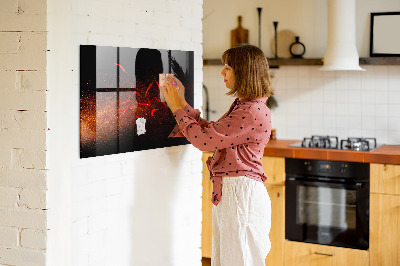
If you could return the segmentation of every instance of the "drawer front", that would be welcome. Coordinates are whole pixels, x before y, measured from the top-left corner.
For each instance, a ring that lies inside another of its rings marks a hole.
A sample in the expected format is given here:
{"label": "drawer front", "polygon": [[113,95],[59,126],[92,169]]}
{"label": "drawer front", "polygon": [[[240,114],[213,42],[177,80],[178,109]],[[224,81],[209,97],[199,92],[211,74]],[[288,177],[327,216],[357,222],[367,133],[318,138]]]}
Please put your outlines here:
{"label": "drawer front", "polygon": [[330,266],[338,266],[336,265],[344,266],[348,265],[355,266],[362,266],[369,265],[369,252],[367,251],[336,247],[312,244],[297,242],[289,241],[285,241],[285,250],[284,254],[285,260],[285,266],[297,266],[302,265],[306,266],[310,265],[315,266],[319,265]]}

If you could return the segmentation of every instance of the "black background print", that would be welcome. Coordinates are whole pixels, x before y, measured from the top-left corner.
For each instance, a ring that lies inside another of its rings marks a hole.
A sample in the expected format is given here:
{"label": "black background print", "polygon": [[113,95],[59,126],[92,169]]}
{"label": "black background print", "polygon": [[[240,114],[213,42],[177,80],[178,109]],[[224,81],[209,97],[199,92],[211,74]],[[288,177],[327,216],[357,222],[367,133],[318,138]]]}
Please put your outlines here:
{"label": "black background print", "polygon": [[[120,153],[188,144],[187,138],[167,138],[176,124],[176,122],[170,110],[165,103],[160,101],[158,82],[159,74],[166,73],[173,73],[185,85],[185,97],[188,103],[193,106],[194,98],[194,90],[193,63],[194,55],[193,51],[187,51],[103,46],[81,45],[80,50],[80,157],[83,158]],[[137,121],[143,121],[145,119],[145,133],[140,132],[137,127]]]}

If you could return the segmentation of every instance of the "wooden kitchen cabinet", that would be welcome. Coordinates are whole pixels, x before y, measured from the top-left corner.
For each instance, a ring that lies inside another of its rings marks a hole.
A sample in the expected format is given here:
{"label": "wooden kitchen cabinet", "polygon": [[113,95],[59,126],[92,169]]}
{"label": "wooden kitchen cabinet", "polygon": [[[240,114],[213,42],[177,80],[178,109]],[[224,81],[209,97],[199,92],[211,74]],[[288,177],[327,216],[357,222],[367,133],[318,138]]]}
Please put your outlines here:
{"label": "wooden kitchen cabinet", "polygon": [[[272,210],[272,216],[270,238],[272,247],[266,259],[266,265],[269,266],[283,265],[284,221],[284,182],[285,178],[284,171],[284,165],[285,159],[282,157],[263,157],[262,161],[264,168],[264,170],[268,178],[265,184],[266,187],[271,200]],[[202,206],[202,257],[210,258],[212,254],[212,205],[211,201],[212,189],[212,185],[206,163],[209,156],[212,156],[213,153],[209,152],[205,152],[203,155],[203,183]]]}
{"label": "wooden kitchen cabinet", "polygon": [[370,176],[371,182],[370,209],[370,266],[383,266],[400,265],[400,183],[400,165],[378,164],[370,164],[371,172]]}
{"label": "wooden kitchen cabinet", "polygon": [[400,265],[400,196],[396,195],[391,195],[377,194],[373,193],[370,198],[370,254],[371,266],[385,266]]}
{"label": "wooden kitchen cabinet", "polygon": [[266,266],[270,266],[283,265],[284,236],[285,234],[285,187],[284,188],[285,180],[285,158],[281,157],[274,157],[264,156],[262,159],[263,168],[268,178],[265,183],[271,202],[271,230],[269,235],[271,243],[271,249],[266,259]]}
{"label": "wooden kitchen cabinet", "polygon": [[212,191],[212,183],[210,180],[210,175],[206,163],[208,157],[214,154],[211,152],[204,152],[202,156],[203,166],[203,179],[202,184],[203,188],[202,197],[202,230],[201,241],[202,257],[211,258],[212,252],[212,207],[213,205],[211,201]]}
{"label": "wooden kitchen cabinet", "polygon": [[271,228],[269,236],[271,243],[271,249],[268,254],[266,258],[266,266],[270,266],[283,265],[284,236],[285,232],[285,224],[284,219],[285,215],[284,210],[285,210],[284,206],[285,190],[284,186],[271,185],[265,184],[271,201]]}
{"label": "wooden kitchen cabinet", "polygon": [[382,164],[378,164],[370,163],[370,189],[371,193],[378,193],[396,195],[400,195],[400,165]]}
{"label": "wooden kitchen cabinet", "polygon": [[345,248],[313,244],[290,241],[286,240],[284,244],[285,248],[284,251],[285,255],[284,264],[286,266],[358,266],[364,266],[369,265],[369,255],[368,251]]}
{"label": "wooden kitchen cabinet", "polygon": [[264,156],[261,161],[262,162],[264,171],[268,178],[265,182],[265,184],[274,185],[283,185],[284,187],[285,181],[285,158],[281,157],[278,157]]}

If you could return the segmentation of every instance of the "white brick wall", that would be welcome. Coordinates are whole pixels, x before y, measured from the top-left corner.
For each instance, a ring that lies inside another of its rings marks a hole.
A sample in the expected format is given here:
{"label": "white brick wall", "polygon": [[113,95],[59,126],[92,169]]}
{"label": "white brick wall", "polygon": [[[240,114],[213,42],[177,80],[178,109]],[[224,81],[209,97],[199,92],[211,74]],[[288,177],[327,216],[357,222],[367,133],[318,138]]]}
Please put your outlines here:
{"label": "white brick wall", "polygon": [[34,249],[42,249],[42,250],[46,249],[46,231],[35,230],[23,229],[21,232],[21,246],[24,247]]}
{"label": "white brick wall", "polygon": [[0,3],[0,79],[0,206],[0,265],[201,265],[200,243],[201,201],[201,153],[190,146],[176,147],[79,160],[79,44],[89,44],[191,50],[195,50],[195,107],[201,106],[202,62],[202,4],[202,0],[184,1],[165,0],[139,1],[42,1],[36,2],[5,0]]}
{"label": "white brick wall", "polygon": [[0,130],[0,265],[45,265],[47,217],[46,206],[46,111],[46,51],[47,47],[46,20],[46,1],[41,0],[33,2],[25,1],[3,0],[0,4]]}
{"label": "white brick wall", "polygon": [[46,170],[36,169],[11,169],[0,169],[0,176],[1,174],[0,182],[0,186],[12,187],[21,188],[39,188],[45,190],[46,188]]}
{"label": "white brick wall", "polygon": [[9,227],[27,228],[45,230],[46,228],[46,212],[41,210],[34,210],[23,208],[0,208],[0,214],[2,218],[1,223],[0,221],[0,226]]}
{"label": "white brick wall", "polygon": [[12,247],[17,248],[19,244],[19,230],[16,228],[6,228],[2,227],[1,229],[0,227],[0,247]]}
{"label": "white brick wall", "polygon": [[47,104],[48,118],[47,151],[48,185],[47,202],[48,214],[47,264],[60,266],[81,265],[127,265],[201,265],[201,174],[202,168],[200,152],[190,146],[183,146],[143,151],[84,159],[79,159],[79,44],[126,47],[193,50],[195,55],[195,108],[201,106],[202,62],[202,0],[151,0],[147,1],[131,0],[67,0],[67,1],[48,1],[48,48],[47,83],[48,93]]}
{"label": "white brick wall", "polygon": [[44,251],[40,250],[36,250],[23,248],[22,249],[6,248],[0,247],[0,256],[2,259],[2,264],[7,266],[10,265],[45,265],[45,259],[46,255]]}
{"label": "white brick wall", "polygon": [[19,193],[18,195],[19,189],[10,187],[0,187],[0,207],[13,208],[17,207],[18,202],[19,198]]}

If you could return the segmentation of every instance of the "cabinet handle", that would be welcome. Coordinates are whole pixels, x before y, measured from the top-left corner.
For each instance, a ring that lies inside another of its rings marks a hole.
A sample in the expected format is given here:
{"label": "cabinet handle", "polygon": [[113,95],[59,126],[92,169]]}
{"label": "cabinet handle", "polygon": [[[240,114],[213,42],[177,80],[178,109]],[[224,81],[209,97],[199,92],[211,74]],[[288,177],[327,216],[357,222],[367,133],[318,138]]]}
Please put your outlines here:
{"label": "cabinet handle", "polygon": [[336,255],[334,254],[330,254],[324,253],[314,252],[314,254],[318,255],[331,256],[332,256],[332,257]]}

